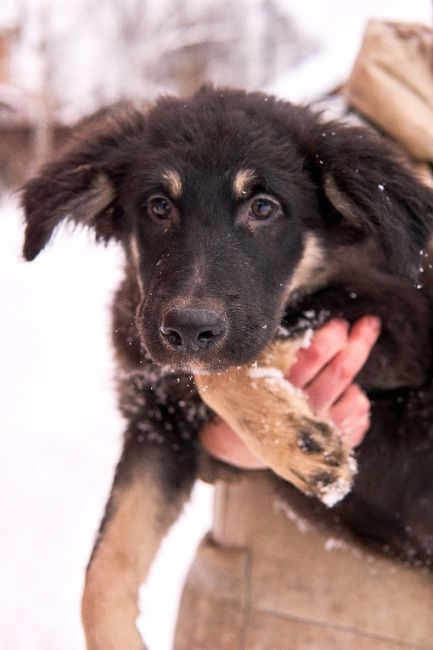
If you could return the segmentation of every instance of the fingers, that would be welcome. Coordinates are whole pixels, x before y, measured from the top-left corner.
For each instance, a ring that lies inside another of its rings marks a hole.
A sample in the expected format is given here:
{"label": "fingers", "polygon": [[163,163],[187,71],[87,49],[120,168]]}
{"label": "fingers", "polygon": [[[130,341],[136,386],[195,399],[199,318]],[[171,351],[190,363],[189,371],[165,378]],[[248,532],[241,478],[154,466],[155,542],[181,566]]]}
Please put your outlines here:
{"label": "fingers", "polygon": [[241,440],[223,420],[216,419],[203,427],[199,434],[200,442],[209,453],[220,460],[243,469],[262,469],[267,467],[256,458],[251,453]]}
{"label": "fingers", "polygon": [[287,377],[295,387],[302,388],[309,383],[328,362],[340,351],[344,348],[348,341],[349,325],[346,321],[339,319],[333,319],[323,326],[315,333],[312,341],[309,347],[299,351],[296,361],[291,368]]}
{"label": "fingers", "polygon": [[366,361],[379,335],[380,329],[380,320],[374,317],[368,316],[360,319],[353,325],[349,333],[346,345],[331,360],[303,390],[308,396],[311,408],[320,416],[326,414],[330,408],[340,397],[352,382]]}
{"label": "fingers", "polygon": [[317,331],[309,348],[299,352],[298,357],[287,378],[296,386],[302,389],[308,398],[312,410],[320,417],[327,417],[334,423],[350,447],[355,447],[361,443],[370,426],[370,403],[367,397],[357,385],[352,383],[366,361],[380,333],[380,320],[374,317],[368,316],[357,320],[349,331],[349,325],[341,320],[333,320]]}
{"label": "fingers", "polygon": [[335,425],[345,440],[349,447],[353,448],[359,445],[363,439],[370,426],[370,402],[368,398],[358,385],[351,384],[336,403],[329,409],[329,418]]}

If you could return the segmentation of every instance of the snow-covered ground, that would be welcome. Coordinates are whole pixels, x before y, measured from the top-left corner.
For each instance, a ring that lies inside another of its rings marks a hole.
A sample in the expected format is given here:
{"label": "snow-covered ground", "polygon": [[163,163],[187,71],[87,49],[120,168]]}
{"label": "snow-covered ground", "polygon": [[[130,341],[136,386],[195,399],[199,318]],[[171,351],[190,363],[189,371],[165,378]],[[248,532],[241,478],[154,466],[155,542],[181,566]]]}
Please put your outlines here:
{"label": "snow-covered ground", "polygon": [[[22,229],[18,208],[11,198],[0,202],[0,293],[2,304],[0,326],[0,423],[2,450],[0,457],[0,543],[1,551],[0,612],[0,650],[79,650],[84,648],[78,612],[84,570],[106,498],[119,451],[122,422],[114,406],[109,338],[108,307],[122,263],[117,248],[96,248],[84,232],[61,232],[54,243],[31,265],[20,261]],[[280,80],[278,87],[283,94],[310,97],[313,85],[318,93],[327,73],[331,81],[349,67],[360,32],[368,14],[381,17],[431,21],[430,0],[366,0],[362,3],[280,0],[292,9],[308,32],[328,44],[327,54],[290,80]],[[180,585],[196,544],[210,524],[212,489],[200,484],[184,515],[166,541],[142,597],[141,623],[151,650],[169,650]],[[15,5],[14,0],[5,0],[2,7]]]}

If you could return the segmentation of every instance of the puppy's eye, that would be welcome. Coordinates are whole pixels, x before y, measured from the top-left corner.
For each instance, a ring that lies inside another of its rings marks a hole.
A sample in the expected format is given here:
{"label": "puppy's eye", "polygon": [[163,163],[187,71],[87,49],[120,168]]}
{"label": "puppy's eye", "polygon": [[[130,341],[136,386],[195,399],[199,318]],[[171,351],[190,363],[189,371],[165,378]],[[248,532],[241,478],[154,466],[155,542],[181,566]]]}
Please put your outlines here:
{"label": "puppy's eye", "polygon": [[278,205],[270,199],[263,197],[259,197],[254,199],[251,203],[250,208],[250,214],[254,219],[263,220],[267,219],[273,215],[277,209]]}
{"label": "puppy's eye", "polygon": [[169,218],[172,214],[174,206],[170,200],[162,195],[157,195],[150,198],[147,202],[147,208],[149,215],[159,220],[164,220]]}

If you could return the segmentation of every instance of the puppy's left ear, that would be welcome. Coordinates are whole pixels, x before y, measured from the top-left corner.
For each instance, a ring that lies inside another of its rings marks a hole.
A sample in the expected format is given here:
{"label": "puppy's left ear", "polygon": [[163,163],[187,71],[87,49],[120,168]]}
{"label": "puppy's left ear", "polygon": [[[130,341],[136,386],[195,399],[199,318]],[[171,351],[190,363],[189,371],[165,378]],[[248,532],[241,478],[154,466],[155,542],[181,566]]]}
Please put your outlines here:
{"label": "puppy's left ear", "polygon": [[144,131],[144,116],[132,110],[123,109],[96,115],[86,120],[74,135],[72,143],[57,160],[45,166],[37,176],[29,181],[23,188],[21,199],[26,221],[26,228],[23,252],[24,258],[29,261],[35,258],[48,242],[56,227],[64,220],[92,228],[95,232],[97,240],[121,239],[123,220],[118,200],[118,191],[131,163],[130,147],[134,145],[135,135]]}
{"label": "puppy's left ear", "polygon": [[315,132],[312,163],[327,200],[342,217],[344,222],[353,229],[372,235],[379,240],[392,271],[412,280],[416,280],[420,265],[420,251],[425,248],[429,238],[433,232],[433,191],[420,181],[404,159],[399,149],[382,138],[366,129],[331,123],[320,126]]}

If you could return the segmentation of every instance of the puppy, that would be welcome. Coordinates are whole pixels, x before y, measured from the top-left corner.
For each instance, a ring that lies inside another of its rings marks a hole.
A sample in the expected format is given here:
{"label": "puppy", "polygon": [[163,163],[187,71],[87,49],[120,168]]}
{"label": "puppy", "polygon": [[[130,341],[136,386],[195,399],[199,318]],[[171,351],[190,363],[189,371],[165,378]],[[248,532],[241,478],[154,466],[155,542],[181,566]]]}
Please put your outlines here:
{"label": "puppy", "polygon": [[[136,626],[138,591],[163,536],[179,514],[199,470],[200,451],[196,434],[213,413],[200,398],[194,376],[202,391],[208,381],[252,364],[281,339],[298,340],[304,330],[339,315],[351,322],[368,313],[379,316],[383,324],[380,338],[358,380],[372,401],[372,426],[357,456],[358,470],[352,491],[333,510],[340,521],[364,539],[429,565],[433,554],[432,307],[433,278],[427,249],[433,214],[433,194],[406,165],[397,150],[369,130],[325,121],[311,110],[256,93],[205,88],[189,99],[162,98],[147,114],[124,108],[86,122],[68,149],[25,186],[22,199],[27,223],[23,256],[30,261],[45,247],[57,225],[65,219],[93,228],[99,241],[117,240],[125,251],[125,276],[113,304],[113,341],[118,367],[119,406],[126,420],[124,443],[111,494],[87,572],[82,614],[89,650],[137,650],[144,647]],[[293,438],[307,422],[308,428],[300,448],[322,472],[301,470],[298,484],[306,493],[321,494],[319,487],[336,481],[350,460],[341,448],[325,454],[327,441],[338,439],[328,426],[304,411],[287,422]]]}

